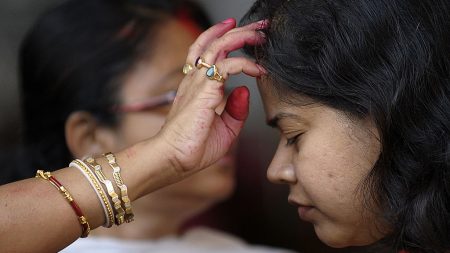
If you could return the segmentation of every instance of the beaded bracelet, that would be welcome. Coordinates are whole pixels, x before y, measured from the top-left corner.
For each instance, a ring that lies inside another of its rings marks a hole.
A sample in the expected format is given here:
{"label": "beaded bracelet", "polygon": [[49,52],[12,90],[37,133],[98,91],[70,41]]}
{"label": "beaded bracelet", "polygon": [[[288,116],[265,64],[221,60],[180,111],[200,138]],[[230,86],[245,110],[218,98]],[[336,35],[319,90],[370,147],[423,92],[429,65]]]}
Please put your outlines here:
{"label": "beaded bracelet", "polygon": [[107,159],[110,166],[113,170],[113,177],[115,181],[117,186],[120,188],[121,192],[121,198],[124,204],[125,208],[125,221],[128,223],[133,221],[134,219],[134,215],[132,211],[131,202],[128,196],[128,190],[126,185],[124,184],[120,173],[121,169],[117,163],[116,160],[115,156],[111,152],[107,152],[109,153],[104,154],[105,158]]}
{"label": "beaded bracelet", "polygon": [[82,233],[81,237],[84,238],[88,236],[90,232],[90,226],[87,220],[82,211],[71,195],[59,181],[53,176],[52,176],[50,172],[45,172],[42,170],[38,170],[35,177],[37,178],[41,178],[48,181],[62,194],[65,199],[67,199],[70,205],[78,217],[78,220],[82,228]]}
{"label": "beaded bracelet", "polygon": [[102,184],[104,184],[112,201],[113,201],[115,212],[116,210],[115,220],[115,224],[119,226],[125,222],[125,212],[121,205],[121,201],[118,196],[114,189],[113,185],[111,181],[107,179],[103,172],[101,167],[91,156],[84,160],[92,167],[94,168],[94,171],[97,177]]}
{"label": "beaded bracelet", "polygon": [[69,166],[78,169],[85,177],[87,179],[94,190],[102,206],[105,216],[105,224],[102,226],[109,228],[115,223],[115,220],[113,212],[111,203],[108,198],[105,192],[101,186],[98,180],[86,164],[80,160],[76,159],[71,162]]}

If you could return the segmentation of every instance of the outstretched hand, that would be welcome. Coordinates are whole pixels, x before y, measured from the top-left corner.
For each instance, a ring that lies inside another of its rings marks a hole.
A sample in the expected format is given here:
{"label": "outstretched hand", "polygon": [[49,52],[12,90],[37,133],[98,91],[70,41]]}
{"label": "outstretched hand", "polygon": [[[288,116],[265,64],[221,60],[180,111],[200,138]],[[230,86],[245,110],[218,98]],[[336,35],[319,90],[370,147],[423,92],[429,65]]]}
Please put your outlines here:
{"label": "outstretched hand", "polygon": [[[235,19],[229,19],[212,27],[200,35],[189,51],[187,62],[194,67],[186,76],[180,85],[174,102],[160,135],[169,147],[170,153],[169,158],[173,166],[183,175],[192,173],[210,165],[225,155],[240,132],[248,115],[249,107],[249,91],[245,86],[234,89],[227,100],[225,109],[220,115],[216,112],[224,98],[224,87],[227,78],[231,75],[242,73],[255,77],[265,74],[265,70],[251,60],[243,57],[227,57],[230,52],[241,48],[245,45],[255,45],[264,42],[264,38],[258,30],[265,25],[264,21],[253,23],[243,27],[235,28],[236,24]],[[225,80],[224,82],[209,79],[206,75],[207,67],[197,69],[194,65],[198,57],[202,57],[205,63],[211,65],[215,64],[219,72]]]}

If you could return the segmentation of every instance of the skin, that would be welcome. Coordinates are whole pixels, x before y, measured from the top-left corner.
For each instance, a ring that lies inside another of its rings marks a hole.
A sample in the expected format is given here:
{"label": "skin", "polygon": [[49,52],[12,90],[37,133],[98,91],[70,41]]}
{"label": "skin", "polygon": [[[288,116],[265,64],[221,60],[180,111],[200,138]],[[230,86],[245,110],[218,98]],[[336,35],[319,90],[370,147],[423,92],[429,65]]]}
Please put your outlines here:
{"label": "skin", "polygon": [[[229,154],[207,169],[198,173],[187,179],[160,190],[135,202],[133,208],[135,214],[139,221],[128,225],[109,229],[103,228],[97,229],[93,234],[104,236],[132,239],[153,239],[178,233],[183,223],[216,203],[229,197],[233,191],[235,182],[234,175],[234,152],[230,150]],[[128,104],[148,98],[160,95],[172,90],[177,90],[179,84],[184,76],[181,70],[184,65],[189,46],[194,43],[196,36],[190,32],[179,22],[175,20],[171,20],[162,25],[155,42],[152,55],[143,59],[131,70],[124,77],[123,86],[120,92],[120,98],[123,104]],[[87,155],[99,155],[110,150],[114,152],[153,136],[157,134],[165,122],[170,105],[145,111],[125,113],[119,115],[120,122],[113,129],[98,125],[90,129],[91,133],[84,135],[87,140],[77,142],[73,145],[69,145],[72,152],[80,157]],[[75,132],[84,130],[82,123],[74,127],[68,126],[66,133],[67,139],[79,138]],[[95,133],[103,138],[90,138]],[[92,116],[85,121],[95,121]],[[73,118],[66,124],[74,124]],[[90,125],[96,122],[85,122]]]}
{"label": "skin", "polygon": [[[122,176],[128,187],[129,197],[132,202],[163,187],[166,187],[190,176],[213,164],[228,152],[243,126],[248,114],[248,96],[230,96],[226,103],[225,110],[219,115],[217,111],[223,101],[223,83],[204,78],[204,72],[192,71],[182,81],[178,90],[176,99],[167,117],[164,126],[155,136],[116,153],[117,161],[123,169]],[[81,230],[75,215],[64,215],[73,212],[67,203],[51,185],[43,180],[34,178],[0,186],[0,199],[2,199],[2,211],[0,215],[0,244],[4,252],[57,252],[79,238]],[[256,29],[261,28],[260,24],[255,23],[243,28],[235,29],[235,19],[217,24],[203,33],[190,48],[186,62],[192,62],[209,49],[208,59],[217,55],[225,49],[233,51],[240,48],[237,38],[247,38],[250,45],[258,44],[257,40],[251,41],[258,33]],[[92,230],[105,223],[105,216],[98,200],[83,175],[73,168],[64,168],[52,173],[69,190],[88,219]],[[261,76],[265,73],[258,64],[238,58],[217,60],[217,65],[222,72],[231,75],[243,73],[255,77]],[[103,166],[108,166],[106,160],[99,158],[98,162]],[[241,112],[242,119],[236,118],[234,112]],[[98,133],[93,137],[101,139],[102,134]],[[106,175],[112,181],[112,172]],[[89,129],[91,124],[85,124],[85,128]],[[227,104],[233,104],[230,108]]]}
{"label": "skin", "polygon": [[261,78],[258,83],[269,125],[278,128],[280,132],[280,141],[276,152],[267,173],[269,180],[275,183],[288,184],[290,191],[288,201],[298,208],[299,218],[312,223],[318,237],[326,244],[333,247],[340,247],[370,245],[383,237],[380,226],[371,212],[364,206],[361,194],[361,184],[373,167],[380,153],[377,131],[373,123],[369,120],[350,119],[347,115],[329,107],[309,101],[298,96],[301,101],[301,105],[295,105],[284,102],[276,92],[267,78]]}

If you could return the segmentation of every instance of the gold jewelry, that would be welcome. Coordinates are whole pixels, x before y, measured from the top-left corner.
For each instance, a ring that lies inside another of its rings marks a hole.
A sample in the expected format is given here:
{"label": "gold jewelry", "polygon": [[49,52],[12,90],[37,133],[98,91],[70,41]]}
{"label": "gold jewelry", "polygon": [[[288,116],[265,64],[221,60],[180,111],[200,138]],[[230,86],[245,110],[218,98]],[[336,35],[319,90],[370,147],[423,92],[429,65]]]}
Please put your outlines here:
{"label": "gold jewelry", "polygon": [[110,166],[113,170],[113,177],[115,181],[117,186],[120,188],[121,192],[121,197],[125,207],[125,221],[128,223],[133,221],[134,219],[134,215],[132,211],[131,202],[128,196],[127,187],[123,182],[122,178],[120,173],[121,169],[117,163],[116,158],[113,153],[109,152],[105,154],[104,154]]}
{"label": "gold jewelry", "polygon": [[75,201],[69,192],[55,177],[51,175],[51,172],[45,172],[42,170],[37,170],[35,178],[41,178],[50,182],[63,196],[69,203],[72,208],[77,216],[80,224],[82,228],[82,233],[81,237],[84,238],[88,236],[90,232],[90,226],[88,222],[81,209]]}
{"label": "gold jewelry", "polygon": [[196,65],[197,69],[201,69],[203,67],[209,68],[212,66],[209,64],[205,63],[205,61],[202,57],[198,57],[195,62],[195,67]]}
{"label": "gold jewelry", "polygon": [[220,82],[226,81],[225,80],[221,74],[220,74],[216,65],[215,64],[211,65],[207,63],[206,64],[204,60],[202,57],[198,57],[195,63],[195,66],[199,69],[203,68],[201,67],[205,67],[207,68],[206,75],[210,80],[214,80]]}
{"label": "gold jewelry", "polygon": [[219,82],[223,82],[225,80],[222,75],[218,72],[218,67],[217,69],[216,65],[212,65],[206,72],[206,76],[211,80],[214,80]]}
{"label": "gold jewelry", "polygon": [[72,161],[69,165],[69,167],[74,167],[81,171],[83,175],[87,178],[89,182],[95,191],[97,196],[99,199],[104,211],[105,215],[105,224],[102,226],[109,228],[115,223],[115,220],[113,212],[111,203],[108,198],[105,192],[101,186],[98,180],[86,164],[80,160],[78,159]]}
{"label": "gold jewelry", "polygon": [[121,205],[121,201],[118,196],[114,189],[113,185],[110,180],[107,179],[105,175],[104,175],[101,167],[91,156],[84,160],[91,166],[94,168],[94,171],[97,177],[101,183],[105,185],[109,195],[111,198],[113,202],[115,211],[116,211],[115,220],[115,224],[118,226],[124,223],[124,218],[125,212]]}
{"label": "gold jewelry", "polygon": [[191,64],[187,63],[183,66],[183,74],[187,75],[193,68],[193,66]]}

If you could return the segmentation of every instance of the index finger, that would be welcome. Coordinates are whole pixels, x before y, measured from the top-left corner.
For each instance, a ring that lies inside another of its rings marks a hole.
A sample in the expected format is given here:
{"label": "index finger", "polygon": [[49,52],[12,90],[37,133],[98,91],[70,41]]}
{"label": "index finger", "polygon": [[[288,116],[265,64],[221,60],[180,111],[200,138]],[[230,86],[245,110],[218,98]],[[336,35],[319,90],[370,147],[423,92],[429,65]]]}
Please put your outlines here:
{"label": "index finger", "polygon": [[194,43],[190,47],[186,62],[191,64],[195,64],[196,59],[201,56],[206,49],[217,39],[228,33],[237,32],[247,30],[257,30],[266,26],[268,21],[263,20],[252,23],[242,27],[235,28],[237,22],[232,18],[231,18],[213,26],[201,34]]}
{"label": "index finger", "polygon": [[214,40],[220,37],[232,29],[236,27],[236,21],[233,17],[223,21],[211,27],[201,34],[191,46],[188,53],[187,59],[187,63],[194,64],[196,59],[205,49]]}

